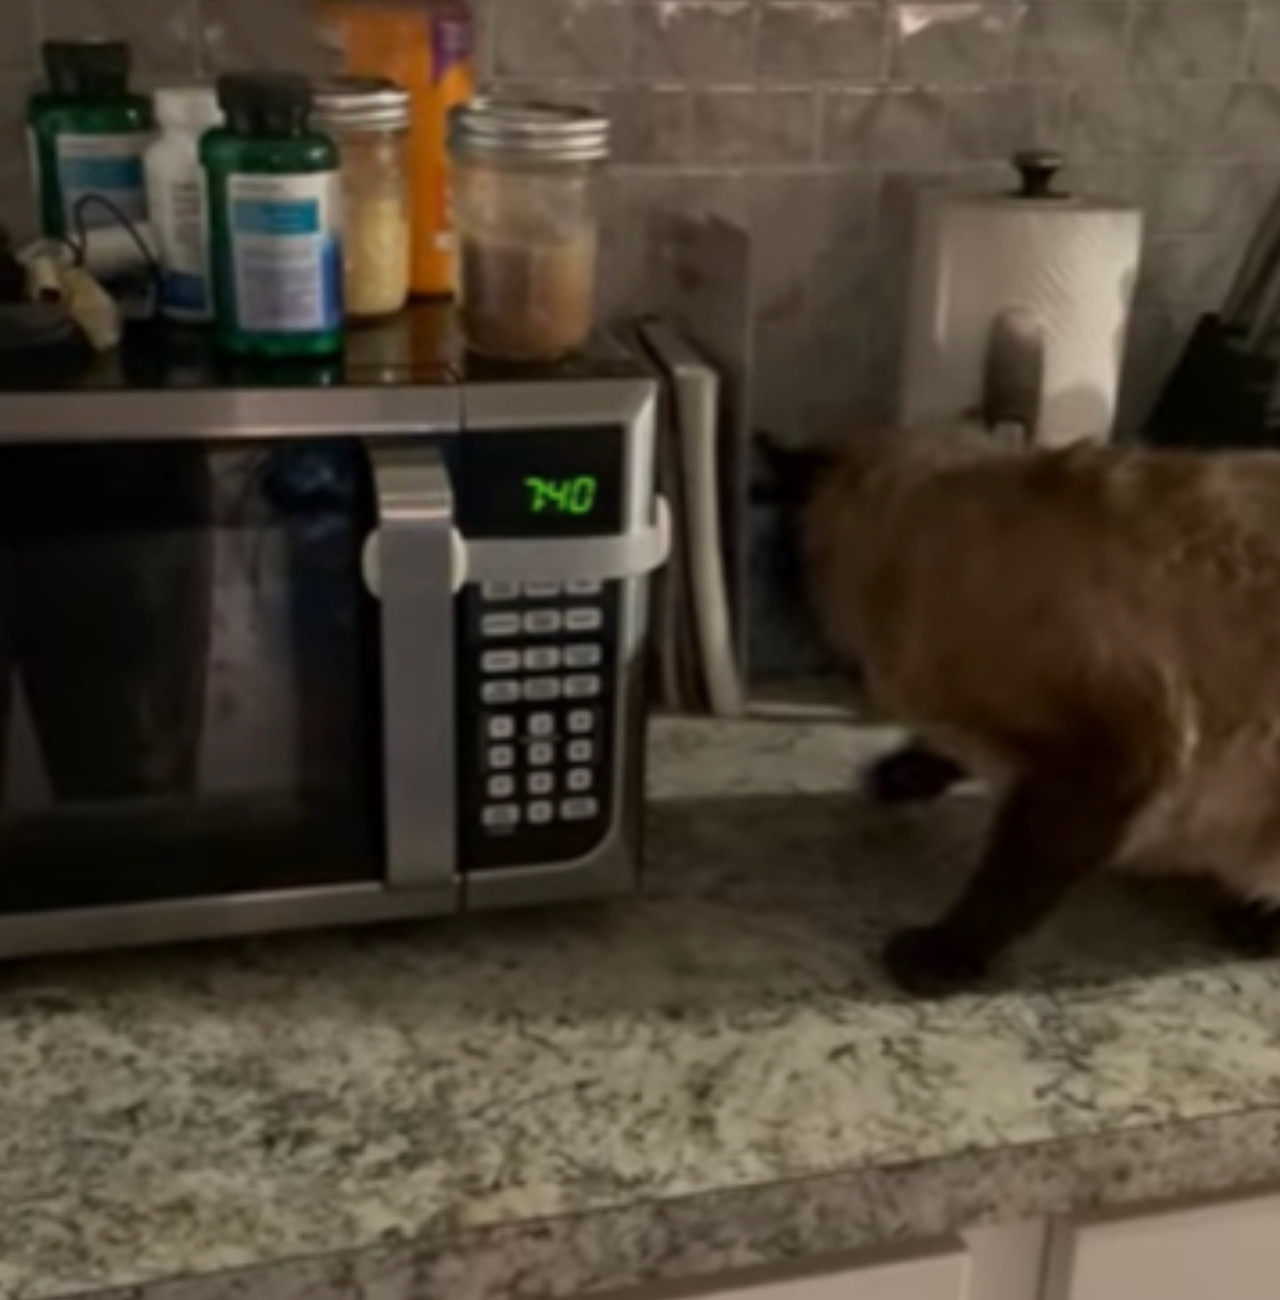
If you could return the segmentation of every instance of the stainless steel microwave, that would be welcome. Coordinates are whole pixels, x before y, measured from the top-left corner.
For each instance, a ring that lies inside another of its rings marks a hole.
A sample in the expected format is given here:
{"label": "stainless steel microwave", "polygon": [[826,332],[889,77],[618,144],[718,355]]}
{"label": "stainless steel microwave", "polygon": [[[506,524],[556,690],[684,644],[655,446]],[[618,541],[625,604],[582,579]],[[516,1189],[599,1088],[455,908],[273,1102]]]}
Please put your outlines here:
{"label": "stainless steel microwave", "polygon": [[606,347],[567,366],[536,372],[416,364],[227,375],[151,340],[111,363],[34,388],[0,384],[0,956],[358,922],[594,896],[629,889],[639,868],[648,576],[663,562],[668,540],[654,486],[656,384],[623,351]]}

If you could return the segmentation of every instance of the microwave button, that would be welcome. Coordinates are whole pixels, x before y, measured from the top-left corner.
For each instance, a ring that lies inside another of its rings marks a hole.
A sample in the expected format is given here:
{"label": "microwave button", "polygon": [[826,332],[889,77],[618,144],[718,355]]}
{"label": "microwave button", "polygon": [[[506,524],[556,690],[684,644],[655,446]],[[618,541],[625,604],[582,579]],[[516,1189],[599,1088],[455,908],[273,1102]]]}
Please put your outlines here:
{"label": "microwave button", "polygon": [[525,700],[532,702],[546,702],[559,699],[562,689],[560,680],[556,678],[544,678],[528,679],[524,684],[523,692]]}
{"label": "microwave button", "polygon": [[559,647],[547,646],[525,650],[523,657],[523,664],[526,671],[535,672],[547,672],[554,671],[560,668],[562,660],[562,655]]}
{"label": "microwave button", "polygon": [[498,804],[485,807],[482,812],[482,823],[488,829],[508,829],[519,824],[521,817],[521,809],[515,804]]}
{"label": "microwave button", "polygon": [[599,805],[596,799],[591,797],[581,797],[565,800],[561,806],[561,815],[567,821],[590,821],[599,815]]}
{"label": "microwave button", "polygon": [[562,594],[563,589],[560,584],[546,581],[526,583],[523,589],[523,594],[526,598],[535,600],[559,598]]}
{"label": "microwave button", "polygon": [[563,615],[557,610],[535,610],[524,615],[523,626],[526,633],[532,635],[551,635],[559,633],[562,629],[563,623]]}
{"label": "microwave button", "polygon": [[543,712],[531,714],[528,723],[528,730],[530,735],[536,738],[546,738],[555,735],[556,721],[554,715]]}
{"label": "microwave button", "polygon": [[510,775],[504,774],[490,777],[486,785],[486,789],[488,797],[495,800],[503,800],[511,798],[515,792],[515,779]]}
{"label": "microwave button", "polygon": [[531,744],[528,753],[528,759],[531,766],[536,767],[549,767],[555,762],[555,750],[553,745],[543,742]]}
{"label": "microwave button", "polygon": [[563,657],[564,663],[567,668],[575,670],[599,667],[602,661],[602,650],[599,645],[591,644],[570,645],[565,649]]}
{"label": "microwave button", "polygon": [[602,593],[603,585],[600,581],[580,579],[571,581],[567,585],[568,595],[576,597],[596,597]]}
{"label": "microwave button", "polygon": [[481,620],[481,635],[486,638],[499,638],[516,636],[520,633],[521,624],[520,615],[513,613],[494,613],[484,615]]}
{"label": "microwave button", "polygon": [[485,601],[502,602],[516,600],[519,596],[519,584],[510,581],[486,582],[482,587],[482,594]]}
{"label": "microwave button", "polygon": [[582,735],[591,733],[595,727],[595,718],[592,710],[582,709],[571,711],[568,717],[568,729],[571,734]]}
{"label": "microwave button", "polygon": [[546,825],[554,820],[554,806],[548,801],[539,801],[529,805],[527,811],[528,820],[533,825]]}
{"label": "microwave button", "polygon": [[489,768],[496,771],[508,770],[515,766],[515,750],[510,746],[501,745],[489,747],[487,758]]}
{"label": "microwave button", "polygon": [[530,774],[527,781],[528,793],[534,796],[545,796],[550,794],[554,791],[555,779],[553,773],[545,771],[537,771]]}
{"label": "microwave button", "polygon": [[516,681],[511,680],[487,681],[482,688],[482,699],[485,704],[494,705],[510,704],[519,701],[521,694],[520,684]]}
{"label": "microwave button", "polygon": [[578,608],[569,610],[563,623],[568,631],[574,633],[594,632],[600,630],[603,625],[603,614],[601,610],[596,608]]}
{"label": "microwave button", "polygon": [[568,761],[575,764],[589,764],[595,761],[595,746],[593,741],[580,739],[569,742],[567,750]]}
{"label": "microwave button", "polygon": [[601,679],[598,675],[587,674],[574,676],[567,678],[564,684],[564,692],[566,697],[570,699],[586,699],[598,697],[602,689]]}
{"label": "microwave button", "polygon": [[519,652],[514,650],[493,650],[485,652],[482,656],[482,669],[486,674],[503,673],[509,673],[519,671],[521,664],[521,657]]}
{"label": "microwave button", "polygon": [[569,791],[576,793],[584,793],[591,790],[594,784],[594,773],[589,769],[574,769],[569,772],[566,783]]}
{"label": "microwave button", "polygon": [[486,730],[489,740],[501,741],[512,739],[516,732],[515,719],[508,715],[493,715],[488,718]]}

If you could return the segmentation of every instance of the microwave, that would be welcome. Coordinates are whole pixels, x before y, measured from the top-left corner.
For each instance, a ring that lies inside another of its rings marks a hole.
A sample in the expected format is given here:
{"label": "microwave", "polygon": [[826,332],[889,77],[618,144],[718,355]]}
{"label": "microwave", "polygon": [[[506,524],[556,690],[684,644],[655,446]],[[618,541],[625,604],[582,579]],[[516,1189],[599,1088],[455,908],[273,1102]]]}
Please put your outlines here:
{"label": "microwave", "polygon": [[604,340],[565,366],[515,370],[393,346],[370,359],[370,335],[340,363],[232,371],[187,343],[150,331],[112,360],[29,384],[7,371],[0,386],[0,957],[345,924],[602,896],[632,889],[640,864],[649,580],[669,547],[665,510],[654,488],[656,382],[629,350]]}

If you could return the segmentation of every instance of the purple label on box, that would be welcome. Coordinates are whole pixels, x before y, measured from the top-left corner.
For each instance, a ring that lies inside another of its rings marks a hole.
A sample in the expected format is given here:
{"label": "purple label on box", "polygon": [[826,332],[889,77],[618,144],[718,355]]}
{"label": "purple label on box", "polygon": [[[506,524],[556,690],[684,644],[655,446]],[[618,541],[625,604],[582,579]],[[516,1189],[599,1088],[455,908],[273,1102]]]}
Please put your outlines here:
{"label": "purple label on box", "polygon": [[454,67],[469,64],[473,52],[473,35],[471,22],[467,18],[447,15],[435,15],[430,19],[434,80],[439,84]]}

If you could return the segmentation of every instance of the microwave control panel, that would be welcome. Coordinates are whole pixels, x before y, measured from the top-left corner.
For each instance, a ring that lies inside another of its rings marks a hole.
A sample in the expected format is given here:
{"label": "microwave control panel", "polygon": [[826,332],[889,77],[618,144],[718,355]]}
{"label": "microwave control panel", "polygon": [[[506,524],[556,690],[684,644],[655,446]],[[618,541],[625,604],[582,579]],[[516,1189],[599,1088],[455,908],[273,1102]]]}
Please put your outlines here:
{"label": "microwave control panel", "polygon": [[462,775],[462,860],[468,870],[572,861],[591,853],[606,837],[613,811],[615,709],[617,700],[618,584],[570,583],[562,584],[490,584],[468,590],[462,601],[469,652],[461,686],[462,716],[470,718],[471,744],[464,744]]}
{"label": "microwave control panel", "polygon": [[[623,583],[563,580],[468,584],[458,601],[460,845],[463,870],[478,871],[576,861],[601,847],[613,821],[622,638]],[[624,434],[622,428],[573,428],[464,435],[458,516],[464,535],[495,540],[603,536],[621,531],[624,493]]]}

